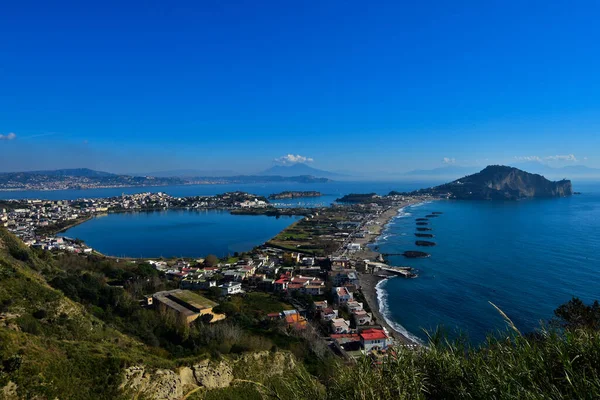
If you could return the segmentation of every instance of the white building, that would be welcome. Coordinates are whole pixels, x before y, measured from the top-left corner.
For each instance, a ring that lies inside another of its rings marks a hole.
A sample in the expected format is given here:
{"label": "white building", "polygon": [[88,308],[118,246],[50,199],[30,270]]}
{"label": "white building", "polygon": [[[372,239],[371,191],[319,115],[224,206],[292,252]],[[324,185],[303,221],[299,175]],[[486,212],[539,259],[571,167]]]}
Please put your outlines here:
{"label": "white building", "polygon": [[383,350],[387,348],[391,342],[391,341],[383,330],[379,329],[368,329],[363,331],[359,334],[361,343],[361,345],[366,352],[369,352],[373,350]]}
{"label": "white building", "polygon": [[223,295],[227,295],[238,294],[243,292],[242,288],[241,283],[237,282],[228,282],[220,286],[222,294]]}

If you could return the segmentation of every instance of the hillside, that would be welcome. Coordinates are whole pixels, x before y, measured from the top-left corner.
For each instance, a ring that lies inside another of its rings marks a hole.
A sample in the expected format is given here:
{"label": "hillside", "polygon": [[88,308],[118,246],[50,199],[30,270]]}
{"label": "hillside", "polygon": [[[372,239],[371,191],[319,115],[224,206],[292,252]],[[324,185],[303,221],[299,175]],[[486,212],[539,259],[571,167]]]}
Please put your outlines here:
{"label": "hillside", "polygon": [[88,168],[76,168],[72,169],[45,170],[35,171],[31,171],[27,173],[40,175],[53,176],[60,176],[81,177],[94,178],[115,176],[116,174],[100,171],[93,170]]}
{"label": "hillside", "polygon": [[513,167],[495,165],[487,167],[478,173],[461,178],[449,183],[427,189],[423,189],[416,192],[420,194],[443,195],[449,195],[450,198],[461,199],[488,200],[515,200],[527,198],[541,198],[562,197],[572,195],[572,185],[570,180],[564,180],[553,182],[540,175],[528,173]]}
{"label": "hillside", "polygon": [[[245,399],[319,400],[340,399],[531,399],[595,399],[600,397],[600,304],[586,305],[575,299],[556,310],[558,319],[539,332],[523,335],[506,319],[511,329],[491,337],[480,347],[472,347],[465,341],[448,343],[441,332],[431,332],[427,349],[396,348],[375,363],[368,356],[350,364],[336,361],[312,347],[304,339],[264,328],[256,312],[270,312],[275,305],[262,295],[254,299],[240,297],[223,308],[233,321],[208,325],[196,325],[186,328],[154,311],[140,308],[136,301],[131,303],[124,288],[107,286],[107,279],[131,274],[152,273],[141,265],[118,265],[106,259],[69,256],[32,251],[0,226],[0,399]],[[291,351],[280,351],[286,345]]]}
{"label": "hillside", "polygon": [[[107,286],[100,270],[118,272],[115,266],[101,260],[99,264],[79,263],[81,257],[55,259],[46,252],[33,252],[0,226],[0,399],[125,399],[138,398],[175,400],[193,392],[197,395],[188,398],[237,398],[235,394],[242,391],[253,398],[259,397],[260,385],[267,385],[286,399],[288,390],[282,383],[285,377],[307,375],[303,367],[290,352],[267,351],[274,345],[265,339],[267,350],[253,351],[256,346],[250,343],[257,336],[234,329],[225,334],[230,325],[223,325],[210,333],[217,342],[213,348],[208,341],[200,351],[186,350],[181,356],[174,354],[187,344],[180,342],[167,349],[166,342],[150,345],[142,342],[156,340],[145,336],[155,332],[161,342],[169,336],[174,342],[181,333],[195,341],[194,332],[179,332],[177,327],[154,311],[141,309],[136,301],[129,303],[121,288]],[[227,356],[220,354],[216,346],[223,352],[240,345],[241,352]],[[69,294],[52,287],[47,280],[52,277],[52,285],[63,287]],[[101,268],[95,272],[89,270],[94,264]],[[130,308],[135,311],[127,316],[125,310]],[[223,334],[235,336],[227,340]],[[243,378],[246,383],[236,383]]]}
{"label": "hillside", "polygon": [[83,189],[108,187],[162,186],[183,184],[185,181],[179,178],[167,178],[137,177],[125,175],[118,175],[86,169],[70,169],[66,170],[21,172],[0,173],[0,190],[49,190],[72,189]]}

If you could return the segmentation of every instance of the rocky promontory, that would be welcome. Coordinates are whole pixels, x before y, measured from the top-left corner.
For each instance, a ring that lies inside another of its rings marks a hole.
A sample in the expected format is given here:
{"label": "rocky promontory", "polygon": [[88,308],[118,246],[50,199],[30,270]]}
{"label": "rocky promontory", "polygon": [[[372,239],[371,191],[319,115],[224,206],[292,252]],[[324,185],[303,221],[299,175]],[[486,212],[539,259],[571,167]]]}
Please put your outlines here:
{"label": "rocky promontory", "polygon": [[[444,197],[463,200],[517,200],[529,198],[549,198],[571,196],[573,193],[571,180],[551,181],[538,174],[532,174],[510,166],[491,165],[479,172],[442,185],[409,193],[411,195],[429,195],[437,197]],[[394,194],[404,194],[392,192]]]}

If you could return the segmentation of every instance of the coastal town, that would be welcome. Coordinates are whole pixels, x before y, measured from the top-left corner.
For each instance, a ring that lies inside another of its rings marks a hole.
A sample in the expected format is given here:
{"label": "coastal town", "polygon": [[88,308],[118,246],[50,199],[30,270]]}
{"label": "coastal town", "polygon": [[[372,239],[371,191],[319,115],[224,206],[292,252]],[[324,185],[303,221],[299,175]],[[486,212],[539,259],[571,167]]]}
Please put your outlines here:
{"label": "coastal town", "polygon": [[[380,280],[398,276],[405,278],[416,277],[411,267],[393,267],[386,265],[383,257],[369,246],[381,233],[385,226],[402,207],[431,199],[427,196],[408,196],[394,194],[387,196],[370,195],[357,202],[340,202],[327,207],[285,209],[289,213],[304,216],[269,241],[245,253],[210,262],[206,258],[190,259],[127,259],[126,262],[151,265],[174,289],[144,295],[142,306],[169,309],[191,324],[197,317],[212,324],[226,319],[225,313],[219,312],[219,301],[234,296],[245,296],[249,293],[262,292],[279,298],[292,307],[262,317],[277,322],[294,331],[311,331],[325,340],[332,352],[346,359],[353,359],[364,354],[383,355],[393,345],[415,346],[415,342],[392,329],[379,310],[375,286]],[[274,207],[266,198],[242,192],[227,193],[215,196],[175,197],[159,192],[106,198],[50,201],[44,200],[24,200],[2,201],[0,209],[0,222],[30,247],[53,252],[69,252],[86,256],[103,256],[79,240],[55,235],[60,231],[103,214],[119,212],[144,212],[172,209],[221,209],[236,213],[273,215]],[[286,197],[290,194],[285,193],[270,198]]]}

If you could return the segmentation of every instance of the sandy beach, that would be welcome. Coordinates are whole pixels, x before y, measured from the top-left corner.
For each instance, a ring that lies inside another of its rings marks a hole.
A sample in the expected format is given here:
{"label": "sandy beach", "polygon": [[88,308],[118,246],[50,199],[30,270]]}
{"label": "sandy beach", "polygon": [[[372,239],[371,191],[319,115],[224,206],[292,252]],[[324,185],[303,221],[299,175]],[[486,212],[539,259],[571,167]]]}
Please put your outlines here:
{"label": "sandy beach", "polygon": [[379,282],[385,279],[377,275],[360,273],[359,276],[359,280],[361,287],[361,291],[376,321],[376,323],[386,328],[392,337],[402,344],[418,344],[396,330],[391,326],[387,322],[380,311],[377,295],[376,287]]}
{"label": "sandy beach", "polygon": [[[403,208],[412,205],[431,200],[427,199],[416,198],[399,204],[389,208],[378,215],[368,226],[369,234],[362,238],[358,238],[353,241],[356,243],[360,243],[362,248],[361,250],[352,254],[352,258],[358,261],[366,259],[376,261],[380,255],[380,253],[371,249],[367,245],[373,243],[379,238],[386,226],[399,212]],[[389,325],[381,313],[376,288],[379,282],[386,278],[381,277],[389,274],[384,271],[381,271],[376,274],[362,273],[358,274],[362,293],[369,306],[377,323],[386,328],[393,337],[399,342],[403,344],[419,344],[409,338]]]}

